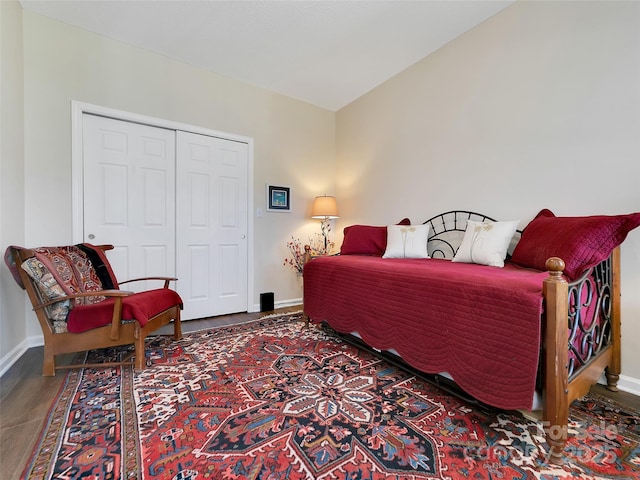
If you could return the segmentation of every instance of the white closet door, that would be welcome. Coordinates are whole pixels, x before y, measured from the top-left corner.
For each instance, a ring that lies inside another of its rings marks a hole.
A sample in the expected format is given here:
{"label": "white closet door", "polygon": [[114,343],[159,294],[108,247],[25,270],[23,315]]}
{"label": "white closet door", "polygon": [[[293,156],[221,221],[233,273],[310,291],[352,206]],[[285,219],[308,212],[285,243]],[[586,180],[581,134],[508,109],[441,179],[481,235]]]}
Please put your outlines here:
{"label": "white closet door", "polygon": [[[83,114],[83,151],[84,241],[96,244],[113,244],[116,248],[107,255],[119,280],[150,276],[175,275],[175,204],[175,131],[97,116]],[[151,282],[147,285],[140,282],[126,285],[126,289],[138,291],[162,286],[157,282]]]}
{"label": "white closet door", "polygon": [[248,145],[244,143],[202,135],[178,131],[177,136],[177,238],[177,275],[179,279],[180,293],[184,302],[183,319],[189,319],[238,312],[247,311],[247,279],[248,245],[247,241],[248,215]]}

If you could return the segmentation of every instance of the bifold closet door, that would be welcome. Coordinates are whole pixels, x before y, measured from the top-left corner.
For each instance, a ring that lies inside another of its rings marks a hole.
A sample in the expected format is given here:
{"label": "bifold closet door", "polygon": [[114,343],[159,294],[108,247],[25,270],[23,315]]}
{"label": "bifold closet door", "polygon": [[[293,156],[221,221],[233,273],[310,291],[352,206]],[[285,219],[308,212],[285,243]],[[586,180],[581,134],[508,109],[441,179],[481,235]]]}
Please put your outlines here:
{"label": "bifold closet door", "polygon": [[[175,217],[175,165],[175,130],[161,128],[92,115],[83,114],[83,236],[85,241],[96,244],[113,244],[116,248],[108,254],[118,280],[152,276],[175,276]],[[126,284],[126,289],[138,291],[161,286],[156,282]]]}
{"label": "bifold closet door", "polygon": [[240,142],[187,132],[177,131],[177,172],[176,176],[177,208],[176,228],[177,275],[184,304],[183,319],[191,319],[247,311],[248,215],[248,144]]}

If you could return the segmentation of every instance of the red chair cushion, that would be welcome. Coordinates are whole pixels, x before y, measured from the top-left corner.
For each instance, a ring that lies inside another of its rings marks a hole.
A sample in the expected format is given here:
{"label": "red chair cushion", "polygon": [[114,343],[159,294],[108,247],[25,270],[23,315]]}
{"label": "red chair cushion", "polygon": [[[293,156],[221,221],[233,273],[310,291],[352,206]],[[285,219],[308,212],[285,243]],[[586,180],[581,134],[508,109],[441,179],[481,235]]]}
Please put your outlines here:
{"label": "red chair cushion", "polygon": [[[138,293],[125,298],[123,302],[123,308],[122,319],[127,320],[136,320],[142,328],[154,316],[176,305],[182,306],[182,299],[174,290],[162,288]],[[115,299],[110,298],[99,303],[75,306],[70,312],[67,321],[67,328],[69,332],[80,333],[95,328],[111,324]]]}

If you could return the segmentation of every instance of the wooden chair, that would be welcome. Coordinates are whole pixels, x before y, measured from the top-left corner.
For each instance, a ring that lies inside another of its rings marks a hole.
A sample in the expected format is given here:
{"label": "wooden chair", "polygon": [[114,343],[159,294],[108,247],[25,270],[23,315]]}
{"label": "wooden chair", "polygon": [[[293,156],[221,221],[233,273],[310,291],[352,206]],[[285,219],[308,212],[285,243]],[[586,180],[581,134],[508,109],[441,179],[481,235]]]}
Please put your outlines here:
{"label": "wooden chair", "polygon": [[[164,282],[163,288],[136,293],[121,290],[104,252],[114,248],[110,245],[94,246],[87,243],[73,246],[27,249],[19,247],[9,247],[5,260],[18,284],[26,290],[40,324],[44,338],[43,376],[54,376],[56,369],[133,364],[137,370],[143,370],[146,364],[145,353],[145,339],[151,333],[173,321],[173,339],[181,339],[180,311],[182,307],[182,301],[177,293],[169,287],[169,283],[178,279],[165,277],[139,278],[120,283],[148,280],[159,280]],[[134,361],[129,360],[94,364],[56,365],[55,355],[125,345],[134,344]],[[66,259],[67,254],[72,258]]]}

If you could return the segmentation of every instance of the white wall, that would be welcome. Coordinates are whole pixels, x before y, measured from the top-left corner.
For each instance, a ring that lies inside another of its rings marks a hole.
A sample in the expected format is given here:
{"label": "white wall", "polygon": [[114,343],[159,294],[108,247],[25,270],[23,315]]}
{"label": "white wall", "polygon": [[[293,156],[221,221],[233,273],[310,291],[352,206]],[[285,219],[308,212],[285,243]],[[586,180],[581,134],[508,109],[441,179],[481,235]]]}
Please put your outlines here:
{"label": "white wall", "polygon": [[[283,266],[287,240],[293,235],[304,238],[319,230],[318,222],[308,218],[312,200],[316,195],[333,192],[335,173],[335,113],[181,63],[160,55],[105,38],[27,11],[18,11],[10,23],[23,32],[24,92],[24,166],[21,161],[22,151],[16,158],[16,163],[5,167],[3,150],[3,200],[14,192],[5,192],[5,183],[24,185],[24,192],[18,190],[9,218],[3,206],[2,243],[9,242],[5,235],[5,222],[11,225],[17,215],[16,232],[21,233],[12,242],[30,246],[71,243],[72,239],[71,168],[71,104],[73,100],[254,138],[254,208],[266,208],[266,182],[292,187],[293,213],[264,212],[262,218],[254,218],[255,296],[254,305],[259,304],[259,292],[274,291],[276,304],[301,300],[301,282],[292,270]],[[28,311],[16,319],[3,314],[0,320],[3,341],[0,361],[6,360],[6,352],[27,339],[31,340],[41,335],[33,312]],[[2,299],[15,295],[15,288],[2,284]],[[17,327],[11,322],[21,325],[22,331],[5,337],[5,333]],[[22,105],[17,108],[17,124],[22,126]],[[3,32],[3,65],[5,59]],[[3,146],[6,128],[3,124]]]}
{"label": "white wall", "polygon": [[[356,221],[377,224],[391,223],[407,215],[416,223],[449,209],[471,209],[503,220],[520,219],[523,227],[540,209],[547,207],[559,215],[619,214],[640,210],[640,2],[538,2],[520,1],[511,6],[338,112],[336,121],[338,169],[337,194],[341,201],[340,228]],[[622,248],[623,382],[627,389],[640,389],[640,228],[630,234]]]}
{"label": "white wall", "polygon": [[[0,153],[0,246],[68,243],[71,239],[71,100],[75,100],[251,137],[255,140],[254,191],[256,206],[264,208],[264,184],[268,181],[292,186],[294,213],[265,213],[263,218],[255,218],[255,292],[275,291],[277,302],[301,297],[300,280],[281,264],[286,253],[284,245],[291,234],[304,238],[318,230],[317,222],[306,219],[312,198],[319,193],[337,193],[342,216],[338,228],[357,222],[385,224],[409,215],[416,223],[447,209],[467,208],[485,212],[501,219],[521,219],[523,225],[545,206],[562,215],[640,211],[640,23],[639,2],[518,2],[336,114],[27,12],[14,0],[0,3],[2,52],[1,90],[2,146]],[[634,231],[623,245],[623,382],[640,378],[640,231]],[[11,351],[39,333],[34,315],[14,299],[21,294],[4,269],[0,267],[0,369]],[[21,118],[24,82],[24,124]],[[24,48],[24,78],[21,71]]]}
{"label": "white wall", "polygon": [[[22,9],[17,1],[1,1],[0,6],[0,154],[0,254],[4,254],[6,247],[13,244],[22,244],[24,240],[24,185],[23,162],[24,158],[23,139],[24,126],[23,121],[22,15]],[[10,364],[20,356],[26,347],[25,297],[23,292],[14,281],[7,268],[0,264],[0,375],[5,364]]]}

